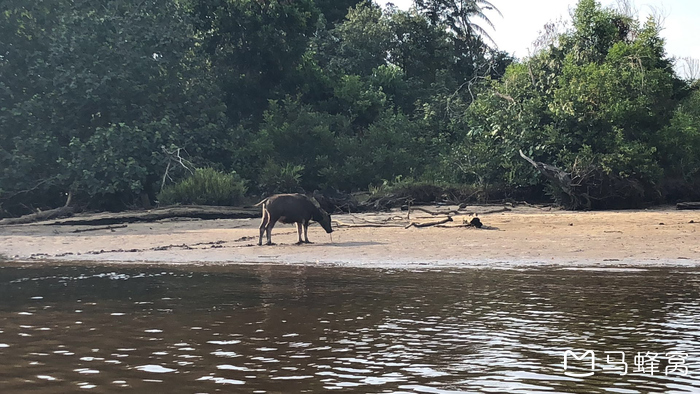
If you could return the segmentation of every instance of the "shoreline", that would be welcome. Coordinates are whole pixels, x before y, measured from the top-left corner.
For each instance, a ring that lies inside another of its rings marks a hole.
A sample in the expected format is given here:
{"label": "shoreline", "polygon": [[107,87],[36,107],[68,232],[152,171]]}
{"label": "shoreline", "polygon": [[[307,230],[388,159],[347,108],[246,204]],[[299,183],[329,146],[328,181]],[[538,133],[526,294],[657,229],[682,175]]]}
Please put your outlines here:
{"label": "shoreline", "polygon": [[[700,267],[700,211],[680,211],[667,207],[646,210],[575,212],[529,207],[516,207],[509,211],[478,215],[488,230],[462,226],[463,221],[473,216],[453,215],[454,221],[441,227],[403,228],[407,224],[406,211],[333,215],[334,221],[346,224],[385,223],[394,227],[335,227],[332,240],[316,223],[309,228],[309,238],[316,244],[296,245],[296,229],[291,225],[278,224],[273,231],[274,246],[257,246],[259,219],[171,220],[145,223],[131,223],[124,227],[91,231],[96,227],[35,224],[0,227],[0,253],[10,263],[74,264],[215,265],[260,265],[264,264],[396,269],[571,267],[605,268]],[[411,213],[411,221],[430,222],[443,217],[415,211]],[[468,211],[485,212],[493,207],[475,206]],[[425,207],[433,211],[454,209],[449,207]],[[91,230],[78,233],[74,230]]]}

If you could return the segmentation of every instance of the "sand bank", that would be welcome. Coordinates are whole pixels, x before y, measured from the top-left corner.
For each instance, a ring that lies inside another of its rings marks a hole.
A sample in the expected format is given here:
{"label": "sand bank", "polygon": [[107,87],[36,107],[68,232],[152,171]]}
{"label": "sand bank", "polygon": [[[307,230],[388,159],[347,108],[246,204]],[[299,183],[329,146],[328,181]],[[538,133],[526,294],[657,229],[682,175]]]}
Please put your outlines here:
{"label": "sand bank", "polygon": [[[125,227],[108,230],[73,232],[90,228],[86,226],[54,226],[35,224],[0,227],[0,255],[12,261],[92,261],[102,263],[185,263],[208,264],[245,263],[315,264],[361,267],[401,268],[442,267],[502,267],[547,265],[596,266],[700,266],[700,211],[678,211],[670,207],[633,211],[569,212],[544,208],[520,207],[510,211],[478,215],[487,229],[458,227],[467,216],[454,216],[455,220],[444,227],[402,228],[407,223],[405,211],[374,214],[333,215],[333,219],[345,223],[389,223],[397,227],[338,227],[333,233],[333,240],[316,224],[309,228],[309,237],[314,244],[296,245],[296,231],[293,225],[278,224],[273,233],[274,246],[257,246],[259,219],[193,220],[168,220],[150,223],[132,223]],[[427,214],[414,211],[411,220],[436,220]],[[498,207],[467,207],[468,211],[484,212]],[[447,207],[425,207],[431,210],[447,210]]]}

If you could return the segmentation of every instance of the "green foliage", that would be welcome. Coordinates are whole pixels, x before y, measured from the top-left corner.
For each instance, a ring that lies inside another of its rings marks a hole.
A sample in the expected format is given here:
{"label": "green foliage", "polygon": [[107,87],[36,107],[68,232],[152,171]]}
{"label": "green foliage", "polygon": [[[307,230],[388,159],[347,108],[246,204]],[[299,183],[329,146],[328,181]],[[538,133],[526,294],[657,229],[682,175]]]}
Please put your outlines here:
{"label": "green foliage", "polygon": [[369,200],[380,200],[387,197],[400,201],[409,202],[413,204],[430,203],[437,201],[464,201],[473,200],[477,193],[474,187],[470,185],[460,184],[453,184],[431,180],[417,180],[411,177],[406,177],[398,176],[391,180],[384,180],[375,186],[370,185],[369,189],[370,195]]}
{"label": "green foliage", "polygon": [[157,152],[163,141],[161,135],[167,132],[170,126],[166,121],[159,124],[153,124],[146,130],[123,123],[106,127],[100,127],[84,142],[75,136],[69,144],[70,157],[58,160],[71,174],[73,189],[85,192],[91,196],[102,196],[116,193],[123,190],[139,193],[145,189],[147,179],[157,178],[156,167],[149,164],[161,162]]}
{"label": "green foliage", "polygon": [[197,168],[193,174],[177,183],[166,186],[156,197],[161,205],[174,205],[178,204],[189,205],[206,205],[229,206],[240,204],[247,190],[246,183],[236,172],[226,173],[218,171],[211,168]]}
{"label": "green foliage", "polygon": [[491,49],[489,45],[497,46],[482,24],[494,28],[488,14],[494,13],[502,17],[500,12],[491,1],[483,0],[414,0],[415,8],[430,21],[433,26],[439,26],[450,35],[449,41],[453,50],[451,61],[453,65],[450,69],[452,75],[461,83],[472,80],[475,76],[482,76],[498,68],[498,63],[502,60],[497,51]]}
{"label": "green foliage", "polygon": [[[161,147],[173,144],[186,147],[197,156],[221,152],[215,141],[224,135],[226,121],[218,90],[207,73],[204,59],[193,57],[193,49],[197,44],[191,22],[178,1],[158,0],[135,5],[105,1],[81,1],[53,0],[57,16],[43,9],[45,2],[37,7],[14,6],[2,16],[15,24],[13,48],[18,52],[3,58],[0,85],[8,88],[0,113],[0,167],[7,169],[0,173],[0,184],[10,185],[6,204],[12,207],[21,202],[15,199],[30,193],[37,196],[29,198],[41,207],[63,204],[62,198],[42,199],[53,188],[83,196],[96,207],[129,205],[142,191],[154,197],[152,187],[165,170]],[[31,78],[15,80],[19,68],[28,68]],[[19,22],[28,16],[32,23]]]}
{"label": "green foliage", "polygon": [[331,66],[339,68],[348,74],[369,75],[374,68],[384,65],[387,54],[386,50],[391,39],[391,32],[387,20],[378,6],[366,1],[350,9],[343,23],[338,25],[331,31],[331,35],[337,37],[333,50],[333,59]]}
{"label": "green foliage", "polygon": [[561,36],[556,44],[519,64],[510,66],[502,80],[493,83],[468,109],[465,122],[472,131],[472,136],[466,139],[451,162],[458,166],[468,180],[470,174],[479,179],[479,183],[503,184],[510,188],[543,182],[534,173],[532,167],[517,156],[521,148],[540,161],[558,166],[568,171],[575,180],[576,192],[585,195],[580,206],[595,207],[634,205],[642,201],[654,201],[658,199],[662,168],[658,158],[657,132],[668,124],[675,101],[677,79],[664,56],[662,40],[658,36],[658,30],[651,20],[639,29],[635,22],[609,9],[602,9],[594,0],[581,0],[574,14],[574,28]]}
{"label": "green foliage", "polygon": [[[265,120],[253,143],[256,157],[249,160],[258,163],[251,177],[259,178],[260,190],[269,192],[283,191],[295,191],[300,187],[307,190],[328,187],[341,187],[345,189],[359,189],[383,179],[402,175],[406,176],[421,170],[426,161],[422,155],[429,151],[429,142],[422,135],[420,124],[399,113],[384,110],[368,127],[357,132],[350,124],[352,118],[340,115],[331,115],[314,110],[289,98],[281,103],[272,103],[264,116]],[[295,182],[290,178],[290,174],[298,175]]]}
{"label": "green foliage", "polygon": [[447,25],[450,31],[457,36],[459,40],[467,42],[478,39],[479,35],[491,42],[493,42],[487,31],[476,20],[484,23],[489,27],[494,28],[493,24],[487,15],[487,11],[492,11],[502,16],[500,12],[492,2],[485,0],[463,0],[459,1],[453,0],[415,0],[416,8],[426,14],[429,19],[434,23],[443,23]]}
{"label": "green foliage", "polygon": [[[273,102],[264,116],[264,120],[260,130],[252,142],[255,157],[250,159],[257,163],[254,176],[258,177],[264,174],[265,178],[259,182],[265,190],[278,188],[277,182],[283,168],[299,166],[297,173],[301,173],[302,187],[310,189],[324,181],[318,176],[322,170],[332,164],[333,159],[337,157],[336,137],[347,133],[347,122],[344,117],[315,111],[308,106],[301,104],[297,101],[289,98],[280,103]],[[265,167],[269,167],[265,172],[261,170]],[[287,186],[295,186],[287,183]]]}
{"label": "green foliage", "polygon": [[[235,122],[251,120],[255,122],[260,121],[269,99],[283,99],[285,85],[296,85],[296,71],[304,56],[309,39],[319,27],[320,12],[312,0],[278,1],[237,0],[233,1],[203,0],[189,2],[197,34],[202,37],[201,49],[204,53],[197,53],[212,64],[212,71],[222,89],[228,117]],[[333,11],[326,3],[324,10]]]}
{"label": "green foliage", "polygon": [[681,199],[697,199],[700,195],[700,90],[695,90],[676,108],[669,124],[658,132],[659,160],[664,169],[664,179],[672,198]]}
{"label": "green foliage", "polygon": [[411,120],[403,115],[387,111],[382,114],[363,134],[342,139],[339,148],[340,155],[343,159],[334,170],[335,175],[326,169],[323,174],[331,179],[342,178],[354,188],[359,189],[378,182],[384,179],[391,179],[397,176],[409,176],[419,174],[427,161],[425,155],[429,153],[429,143],[421,138],[420,124]]}
{"label": "green foliage", "polygon": [[288,163],[280,165],[271,160],[269,160],[262,169],[259,176],[260,189],[268,194],[281,193],[290,193],[303,191],[301,184],[302,174],[304,170],[304,165],[295,165]]}
{"label": "green foliage", "polygon": [[[570,29],[549,40],[552,44],[520,62],[488,48],[480,25],[499,13],[489,1],[420,0],[412,10],[382,9],[371,1],[156,0],[136,3],[101,0],[47,0],[39,2],[8,0],[0,4],[0,215],[13,215],[63,205],[69,191],[74,202],[94,208],[124,208],[148,195],[152,201],[164,178],[179,178],[186,167],[216,168],[249,180],[252,193],[269,193],[320,189],[359,190],[372,186],[423,198],[452,194],[484,200],[547,191],[557,201],[568,207],[618,207],[659,201],[662,193],[670,199],[695,196],[690,190],[700,190],[700,98],[696,87],[675,77],[654,21],[640,22],[591,0],[579,0]],[[550,185],[517,153],[521,149],[536,160],[564,168],[574,181],[575,197]],[[193,201],[199,190],[183,181],[180,202]],[[204,175],[214,180],[225,175],[211,172]],[[471,194],[459,194],[460,184]],[[238,177],[231,184],[244,185]]]}

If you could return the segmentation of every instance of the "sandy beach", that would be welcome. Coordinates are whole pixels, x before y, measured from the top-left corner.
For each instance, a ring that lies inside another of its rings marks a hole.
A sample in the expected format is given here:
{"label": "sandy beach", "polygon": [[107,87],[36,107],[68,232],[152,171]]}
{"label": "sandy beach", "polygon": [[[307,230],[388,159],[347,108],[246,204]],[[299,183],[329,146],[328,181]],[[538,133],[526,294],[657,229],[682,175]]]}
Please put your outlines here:
{"label": "sandy beach", "polygon": [[[464,227],[463,222],[474,217],[467,214],[452,215],[455,220],[440,227],[404,228],[409,222],[406,211],[333,215],[335,230],[330,238],[316,223],[309,228],[309,237],[313,244],[296,245],[296,228],[292,225],[278,224],[273,231],[273,246],[257,246],[259,219],[195,220],[177,219],[146,223],[133,223],[95,231],[94,227],[39,224],[0,226],[0,256],[9,261],[88,261],[103,263],[205,264],[247,263],[310,264],[357,267],[405,268],[446,267],[506,267],[552,265],[591,266],[700,266],[700,211],[679,211],[669,206],[645,210],[594,212],[568,212],[555,209],[520,206],[505,212],[483,213],[496,210],[502,206],[467,207],[466,212],[476,212],[486,228]],[[410,219],[417,222],[431,222],[445,217],[414,211]],[[430,211],[447,211],[456,207],[427,207]],[[366,227],[381,223],[381,227]]]}

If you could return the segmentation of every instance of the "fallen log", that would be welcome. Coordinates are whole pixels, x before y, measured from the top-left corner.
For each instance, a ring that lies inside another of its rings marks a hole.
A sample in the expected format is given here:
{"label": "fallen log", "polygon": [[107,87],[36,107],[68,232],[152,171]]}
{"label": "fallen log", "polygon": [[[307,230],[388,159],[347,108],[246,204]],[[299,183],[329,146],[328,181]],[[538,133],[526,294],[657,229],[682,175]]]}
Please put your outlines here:
{"label": "fallen log", "polygon": [[210,220],[215,219],[230,219],[253,218],[261,217],[261,210],[256,207],[239,207],[207,206],[172,206],[144,211],[131,211],[116,213],[83,214],[79,216],[75,216],[69,219],[56,221],[49,223],[44,223],[50,225],[113,225],[126,223],[147,222],[151,222],[159,220],[177,218],[186,218]]}
{"label": "fallen log", "polygon": [[696,210],[700,209],[700,202],[680,202],[682,203],[677,203],[676,208],[676,209],[681,210]]}
{"label": "fallen log", "polygon": [[448,217],[439,221],[422,223],[412,222],[408,225],[403,228],[407,229],[411,227],[422,228],[424,227],[435,226],[447,223],[453,221],[452,217],[448,216]]}
{"label": "fallen log", "polygon": [[465,211],[460,208],[460,210],[438,211],[431,211],[427,209],[419,207],[409,207],[409,216],[412,211],[421,211],[429,214],[434,216],[445,215],[458,215],[462,214],[475,215],[483,215],[487,214],[507,212],[512,211],[512,209],[506,207],[480,212],[475,211],[471,212]]}
{"label": "fallen log", "polygon": [[125,228],[129,225],[125,224],[124,225],[112,226],[98,227],[83,229],[77,229],[72,231],[72,233],[77,233],[88,232],[92,231],[109,230],[114,231],[114,229],[123,228]]}
{"label": "fallen log", "polygon": [[490,210],[481,212],[475,212],[477,211],[471,212],[464,212],[470,215],[483,215],[497,213],[508,212],[512,211],[512,209],[507,207],[502,207],[504,208]]}
{"label": "fallen log", "polygon": [[71,216],[76,212],[76,208],[71,206],[64,206],[59,208],[43,211],[32,214],[22,216],[18,218],[8,218],[0,220],[0,225],[9,225],[33,223],[34,222],[50,220]]}
{"label": "fallen log", "polygon": [[457,210],[443,211],[439,212],[435,211],[431,211],[427,209],[420,207],[413,206],[409,206],[408,210],[409,212],[409,216],[412,211],[421,211],[429,214],[434,216],[443,215],[458,214],[461,213]]}

